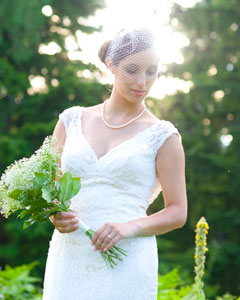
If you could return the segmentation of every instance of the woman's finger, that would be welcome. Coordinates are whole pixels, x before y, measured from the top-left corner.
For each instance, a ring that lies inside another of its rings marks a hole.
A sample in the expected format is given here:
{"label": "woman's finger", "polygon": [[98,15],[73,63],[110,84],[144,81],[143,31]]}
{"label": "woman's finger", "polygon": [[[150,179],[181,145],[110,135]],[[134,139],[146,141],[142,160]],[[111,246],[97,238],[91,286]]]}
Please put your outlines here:
{"label": "woman's finger", "polygon": [[76,216],[78,216],[78,212],[75,210],[70,209],[71,213],[75,215]]}
{"label": "woman's finger", "polygon": [[110,240],[109,241],[106,246],[102,249],[100,249],[101,252],[105,252],[109,250],[111,248],[120,240],[121,240],[121,236],[119,234],[117,235],[112,239]]}
{"label": "woman's finger", "polygon": [[49,217],[50,220],[53,224],[54,222],[54,216],[53,215]]}
{"label": "woman's finger", "polygon": [[105,230],[102,231],[99,235],[95,243],[95,249],[99,249],[100,251],[100,248],[104,247],[109,241],[109,237],[108,239],[107,235],[110,234],[112,238],[113,237],[116,235],[109,227],[106,227]]}
{"label": "woman's finger", "polygon": [[74,217],[70,219],[65,219],[55,220],[54,224],[55,226],[64,227],[68,227],[73,225],[78,224],[79,221],[78,218]]}
{"label": "woman's finger", "polygon": [[77,230],[78,229],[78,225],[74,225],[74,226],[63,227],[59,226],[61,227],[56,227],[57,230],[61,233],[69,233]]}
{"label": "woman's finger", "polygon": [[99,243],[103,241],[101,240],[100,239],[101,234],[105,231],[108,226],[108,224],[104,224],[104,225],[97,230],[96,230],[92,239],[92,244],[94,245],[95,243],[95,246],[97,242]]}
{"label": "woman's finger", "polygon": [[55,219],[63,219],[72,218],[76,216],[76,213],[72,212],[57,212],[55,215]]}
{"label": "woman's finger", "polygon": [[105,238],[99,248],[99,251],[102,252],[103,252],[106,247],[110,245],[110,242],[118,235],[113,233],[115,232],[111,232],[109,233],[112,238],[110,239],[107,235]]}

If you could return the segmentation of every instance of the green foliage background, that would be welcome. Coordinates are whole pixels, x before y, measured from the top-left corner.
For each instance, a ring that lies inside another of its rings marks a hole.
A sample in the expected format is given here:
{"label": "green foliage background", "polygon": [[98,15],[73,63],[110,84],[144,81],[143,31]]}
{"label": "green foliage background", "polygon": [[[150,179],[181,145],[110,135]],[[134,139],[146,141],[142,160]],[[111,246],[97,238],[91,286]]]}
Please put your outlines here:
{"label": "green foliage background", "polygon": [[[182,134],[186,158],[186,175],[189,210],[187,224],[182,228],[158,237],[159,261],[159,272],[163,274],[177,267],[187,283],[192,284],[194,261],[194,230],[196,222],[203,215],[209,224],[208,247],[205,281],[206,294],[210,298],[227,291],[233,294],[240,294],[240,241],[238,232],[240,226],[239,205],[240,167],[239,163],[240,135],[240,87],[239,83],[240,75],[239,65],[240,53],[239,25],[240,2],[236,0],[225,1],[221,0],[203,0],[194,7],[187,9],[175,4],[172,10],[171,23],[175,30],[183,33],[190,39],[190,44],[182,50],[185,63],[168,65],[163,75],[176,77],[194,82],[189,93],[178,92],[172,96],[166,96],[164,100],[151,99],[155,104],[148,108],[160,118],[172,121]],[[0,6],[0,173],[13,161],[24,156],[29,157],[42,143],[45,136],[51,134],[58,119],[58,114],[66,108],[74,105],[91,106],[99,103],[108,97],[107,87],[100,84],[97,80],[78,77],[76,71],[88,69],[92,72],[99,70],[94,65],[68,59],[64,41],[65,36],[61,30],[53,30],[54,26],[65,31],[74,37],[77,29],[89,34],[102,29],[83,25],[77,19],[94,14],[96,10],[104,7],[104,2],[99,0],[67,0],[56,1],[52,0],[12,1],[2,0]],[[0,215],[0,266],[9,265],[13,266],[38,260],[39,264],[33,271],[33,275],[43,278],[48,246],[53,230],[51,223],[34,225],[26,230],[22,230],[22,222],[11,216],[7,221]],[[31,93],[29,75],[44,76],[48,89],[46,93]],[[53,56],[40,54],[38,50],[41,43],[46,44],[54,40],[63,50]],[[60,21],[56,23],[42,14],[41,10],[44,5],[50,5]],[[164,207],[161,194],[149,208],[148,215]],[[220,136],[228,134],[233,137],[232,142],[225,148],[220,141]],[[217,102],[213,94],[220,90],[224,93],[224,97]],[[62,21],[67,16],[71,22],[67,27]],[[57,79],[59,83],[57,87],[51,84],[53,79]],[[215,70],[216,75],[210,75],[210,70]]]}
{"label": "green foliage background", "polygon": [[[85,17],[94,14],[96,10],[104,7],[104,2],[96,0],[84,1],[66,0],[60,1],[11,1],[3,0],[0,4],[0,135],[0,168],[1,174],[6,166],[14,161],[23,157],[29,157],[42,143],[45,137],[53,132],[59,113],[69,106],[80,105],[88,106],[96,104],[105,96],[106,88],[94,80],[89,80],[77,77],[77,72],[87,68],[93,72],[98,69],[93,64],[85,64],[80,61],[69,61],[64,43],[65,35],[53,30],[54,26],[72,36],[76,38],[76,29],[89,34],[102,29],[83,25],[77,21],[79,17]],[[34,225],[26,230],[22,230],[23,222],[16,219],[15,214],[6,220],[0,215],[0,265],[9,264],[13,266],[38,260],[39,264],[34,271],[38,276],[43,277],[49,241],[53,231],[52,223]],[[48,88],[48,93],[37,93],[33,94],[28,92],[30,87],[29,75],[39,75],[44,77]],[[39,45],[46,44],[52,41],[56,42],[62,49],[61,53],[53,55],[39,54]],[[51,5],[54,14],[59,17],[59,22],[53,22],[50,17],[46,17],[41,10],[44,5]],[[65,26],[62,20],[67,17],[72,21],[70,26]],[[57,79],[60,84],[56,87],[51,84],[53,79]]]}

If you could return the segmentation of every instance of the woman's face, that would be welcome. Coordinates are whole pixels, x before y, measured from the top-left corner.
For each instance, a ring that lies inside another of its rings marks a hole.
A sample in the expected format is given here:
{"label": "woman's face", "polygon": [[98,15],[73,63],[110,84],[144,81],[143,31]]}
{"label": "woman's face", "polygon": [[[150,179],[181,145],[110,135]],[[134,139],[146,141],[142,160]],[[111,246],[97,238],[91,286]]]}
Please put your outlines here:
{"label": "woman's face", "polygon": [[119,66],[114,68],[115,80],[114,84],[117,91],[122,96],[132,102],[137,102],[141,101],[146,97],[150,90],[154,82],[158,76],[158,68],[159,58],[154,50],[149,49],[128,56],[119,62]]}

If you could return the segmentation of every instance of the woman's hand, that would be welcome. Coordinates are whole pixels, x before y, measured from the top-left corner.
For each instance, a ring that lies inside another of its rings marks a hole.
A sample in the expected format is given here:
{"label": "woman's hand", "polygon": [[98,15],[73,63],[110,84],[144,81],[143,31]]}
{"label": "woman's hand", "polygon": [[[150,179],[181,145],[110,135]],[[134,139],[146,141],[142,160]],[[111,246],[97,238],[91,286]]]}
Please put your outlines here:
{"label": "woman's hand", "polygon": [[77,211],[71,210],[71,212],[59,212],[49,217],[50,221],[54,224],[55,228],[61,233],[67,233],[72,232],[78,229],[78,215]]}
{"label": "woman's hand", "polygon": [[[131,222],[121,223],[107,223],[105,224],[96,231],[93,237],[92,241],[92,245],[95,245],[95,250],[100,250],[100,252],[107,251],[113,246],[120,240],[125,238],[132,237],[137,235],[139,231],[139,226],[133,221],[129,221]],[[111,239],[107,236],[110,235]]]}

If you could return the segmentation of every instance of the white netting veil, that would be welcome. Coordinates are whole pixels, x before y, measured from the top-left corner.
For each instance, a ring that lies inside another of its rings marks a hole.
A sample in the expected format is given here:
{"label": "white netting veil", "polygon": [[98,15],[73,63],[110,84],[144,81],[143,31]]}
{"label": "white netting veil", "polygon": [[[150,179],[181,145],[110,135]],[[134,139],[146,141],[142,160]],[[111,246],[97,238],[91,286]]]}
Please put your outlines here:
{"label": "white netting veil", "polygon": [[105,57],[105,64],[110,57],[115,65],[118,64],[120,60],[129,55],[135,53],[148,49],[153,49],[155,46],[155,50],[157,50],[156,41],[153,34],[148,28],[133,28],[123,29],[118,32],[110,44],[107,50]]}
{"label": "white netting veil", "polygon": [[160,56],[159,45],[155,35],[148,27],[128,27],[117,32],[117,33],[112,40],[107,42],[104,49],[101,54],[102,55],[101,60],[111,71],[117,78],[117,80],[128,82],[135,80],[138,80],[139,76],[143,77],[147,81],[157,79],[158,67]]}

